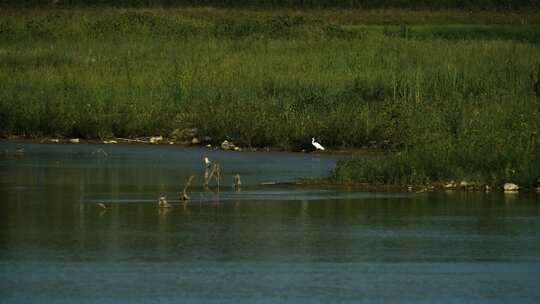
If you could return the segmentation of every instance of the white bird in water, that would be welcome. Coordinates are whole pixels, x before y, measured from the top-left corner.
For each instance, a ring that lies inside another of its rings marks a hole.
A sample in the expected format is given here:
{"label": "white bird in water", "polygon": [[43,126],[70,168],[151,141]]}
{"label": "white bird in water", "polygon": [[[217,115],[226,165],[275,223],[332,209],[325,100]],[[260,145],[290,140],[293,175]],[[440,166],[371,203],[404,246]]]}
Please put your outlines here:
{"label": "white bird in water", "polygon": [[325,149],[320,143],[316,142],[314,138],[312,138],[312,145],[318,150],[322,150],[324,151]]}

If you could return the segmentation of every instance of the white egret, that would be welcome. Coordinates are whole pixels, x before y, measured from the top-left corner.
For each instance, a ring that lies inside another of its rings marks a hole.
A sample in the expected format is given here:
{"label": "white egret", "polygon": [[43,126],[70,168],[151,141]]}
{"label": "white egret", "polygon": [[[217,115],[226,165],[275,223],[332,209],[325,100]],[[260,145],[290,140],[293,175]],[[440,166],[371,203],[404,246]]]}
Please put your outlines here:
{"label": "white egret", "polygon": [[312,138],[312,145],[318,150],[322,150],[324,151],[325,149],[320,143],[316,142],[314,138]]}

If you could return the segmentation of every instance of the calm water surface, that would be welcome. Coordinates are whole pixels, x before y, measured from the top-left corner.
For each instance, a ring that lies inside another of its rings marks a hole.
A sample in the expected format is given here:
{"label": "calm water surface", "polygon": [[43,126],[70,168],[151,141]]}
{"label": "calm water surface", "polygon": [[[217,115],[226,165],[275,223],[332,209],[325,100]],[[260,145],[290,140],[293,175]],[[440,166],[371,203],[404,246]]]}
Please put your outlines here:
{"label": "calm water surface", "polygon": [[[336,163],[336,157],[316,154],[226,152],[163,146],[0,144],[0,303],[363,303],[540,303],[540,199],[538,195],[516,195],[457,193],[452,194],[366,193],[292,187],[258,186],[260,182],[322,176]],[[201,187],[202,159],[204,155],[220,162],[224,171],[218,194],[216,185],[209,192]],[[191,200],[185,207],[178,203],[178,194],[187,176],[197,174],[190,192]],[[157,197],[164,194],[176,207],[165,210],[157,209]],[[231,186],[235,173],[242,175],[243,187],[240,192],[234,192]],[[15,158],[14,151],[19,145],[25,148],[25,156]],[[105,211],[96,205],[104,202],[109,208]]]}

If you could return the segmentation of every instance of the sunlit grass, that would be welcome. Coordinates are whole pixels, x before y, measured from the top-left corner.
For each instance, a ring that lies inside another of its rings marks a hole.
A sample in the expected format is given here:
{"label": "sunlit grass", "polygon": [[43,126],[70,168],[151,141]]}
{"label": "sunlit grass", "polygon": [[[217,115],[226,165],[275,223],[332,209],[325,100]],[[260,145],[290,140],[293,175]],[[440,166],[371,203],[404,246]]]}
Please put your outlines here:
{"label": "sunlit grass", "polygon": [[[234,10],[235,19],[217,9],[136,10],[116,9],[112,10],[40,11],[13,11],[0,21],[0,130],[3,135],[58,136],[97,138],[146,136],[160,134],[168,137],[176,130],[196,128],[201,136],[210,136],[215,143],[229,138],[239,145],[279,147],[289,149],[308,148],[314,136],[328,147],[362,147],[371,141],[382,142],[403,154],[383,159],[384,165],[376,160],[357,160],[339,165],[333,175],[336,180],[365,181],[391,183],[416,182],[472,176],[485,180],[517,179],[528,183],[538,177],[540,103],[533,89],[539,77],[540,50],[536,25],[512,26],[453,26],[355,25],[363,21],[343,11],[332,14],[328,11],[300,12]],[[518,16],[496,15],[495,20],[517,21]]]}

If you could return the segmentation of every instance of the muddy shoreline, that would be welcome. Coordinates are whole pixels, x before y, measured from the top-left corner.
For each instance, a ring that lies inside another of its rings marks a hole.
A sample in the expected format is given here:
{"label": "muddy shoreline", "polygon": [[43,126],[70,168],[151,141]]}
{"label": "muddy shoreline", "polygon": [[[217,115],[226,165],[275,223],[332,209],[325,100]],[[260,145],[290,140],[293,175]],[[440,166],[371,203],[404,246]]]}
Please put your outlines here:
{"label": "muddy shoreline", "polygon": [[[328,179],[316,179],[300,178],[293,182],[270,181],[265,183],[260,184],[260,186],[295,186],[340,189],[349,191],[419,193],[442,192],[498,192],[511,194],[518,193],[536,193],[540,194],[540,185],[529,187],[520,186],[518,191],[504,191],[504,184],[491,184],[472,182],[458,182],[452,181],[440,182],[436,182],[426,185],[401,185],[352,182],[339,183]],[[79,139],[44,137],[42,138],[28,138],[16,136],[18,137],[0,138],[0,143],[27,144],[70,144],[74,145],[81,144],[108,145],[130,145],[137,146],[152,145],[173,146],[185,148],[191,148],[196,147],[217,150],[230,151],[232,150],[223,149],[218,145],[208,145],[173,142],[165,138],[157,142],[150,141],[152,139],[147,137],[133,138],[115,138],[106,140],[92,139]],[[276,147],[239,147],[238,152],[277,152],[300,153],[313,153],[329,155],[348,155],[352,156],[365,155],[379,155],[385,152],[381,149],[359,148],[329,149],[322,151],[288,150]],[[14,151],[6,151],[5,155],[24,156],[25,152],[24,149],[17,149]]]}
{"label": "muddy shoreline", "polygon": [[340,183],[325,179],[309,179],[301,178],[294,182],[271,182],[263,184],[263,186],[277,186],[292,185],[306,187],[338,189],[349,191],[382,192],[435,193],[447,193],[460,192],[464,193],[468,192],[473,193],[503,193],[507,194],[530,193],[535,193],[540,194],[540,186],[532,187],[519,186],[519,190],[511,191],[505,191],[504,184],[491,184],[469,182],[465,185],[461,185],[452,181],[448,182],[436,182],[426,185],[402,185],[380,184],[352,182]]}
{"label": "muddy shoreline", "polygon": [[[204,148],[227,151],[231,151],[234,149],[222,149],[219,144],[194,144],[187,142],[178,142],[165,138],[157,142],[152,142],[150,137],[127,138],[95,139],[66,138],[56,137],[30,138],[15,136],[7,138],[0,138],[0,143],[28,144],[79,144],[112,145],[132,145],[136,146],[141,145],[167,145],[187,148],[194,147]],[[286,149],[278,147],[254,147],[238,146],[238,152],[278,152],[301,153],[311,153],[335,155],[377,155],[384,153],[384,149],[362,147],[346,148],[328,148],[324,151],[314,151],[303,149]]]}

